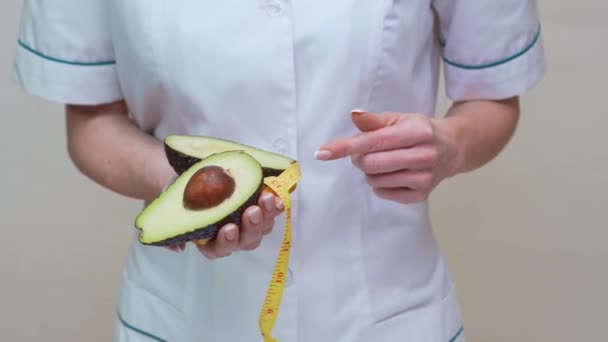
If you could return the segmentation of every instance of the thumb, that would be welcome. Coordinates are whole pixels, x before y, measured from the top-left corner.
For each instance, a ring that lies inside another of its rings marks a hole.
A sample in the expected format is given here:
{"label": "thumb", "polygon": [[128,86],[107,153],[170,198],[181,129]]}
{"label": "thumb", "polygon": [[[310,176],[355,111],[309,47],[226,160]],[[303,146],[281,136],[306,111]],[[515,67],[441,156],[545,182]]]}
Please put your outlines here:
{"label": "thumb", "polygon": [[353,110],[351,113],[351,119],[357,128],[363,132],[373,131],[389,126],[393,125],[398,122],[398,116],[389,114],[391,113],[383,114],[373,114],[365,111],[359,110]]}

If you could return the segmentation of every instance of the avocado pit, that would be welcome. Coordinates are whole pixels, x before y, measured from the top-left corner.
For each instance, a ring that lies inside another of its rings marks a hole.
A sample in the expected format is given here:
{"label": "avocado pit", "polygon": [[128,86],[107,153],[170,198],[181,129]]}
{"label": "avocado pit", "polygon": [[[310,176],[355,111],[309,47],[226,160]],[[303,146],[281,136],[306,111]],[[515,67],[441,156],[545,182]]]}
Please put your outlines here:
{"label": "avocado pit", "polygon": [[220,166],[211,165],[203,167],[199,170],[191,177],[186,186],[184,191],[183,202],[185,207],[191,210],[202,210],[214,207],[220,204],[227,199],[234,193],[235,187],[235,180]]}

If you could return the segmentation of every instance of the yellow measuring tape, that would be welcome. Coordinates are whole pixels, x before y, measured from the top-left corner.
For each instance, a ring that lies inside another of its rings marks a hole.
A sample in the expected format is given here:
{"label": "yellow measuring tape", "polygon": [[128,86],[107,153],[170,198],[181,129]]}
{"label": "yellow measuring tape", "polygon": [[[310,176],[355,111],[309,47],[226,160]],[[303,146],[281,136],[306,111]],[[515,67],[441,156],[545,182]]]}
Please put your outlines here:
{"label": "yellow measuring tape", "polygon": [[[260,330],[265,342],[279,342],[272,335],[272,331],[278,314],[288,269],[292,238],[291,235],[292,230],[291,221],[291,201],[290,194],[294,191],[301,176],[299,165],[296,161],[278,176],[273,176],[264,178],[264,182],[266,189],[271,191],[283,201],[285,216],[284,234],[277,257],[269,286],[266,292],[266,296],[259,317],[259,324]],[[206,239],[194,242],[203,245],[207,243]]]}
{"label": "yellow measuring tape", "polygon": [[294,163],[277,177],[266,177],[264,180],[265,185],[277,195],[282,201],[284,205],[285,218],[284,235],[278,254],[269,286],[266,292],[266,296],[259,317],[259,327],[265,342],[279,342],[272,335],[272,331],[277,318],[287,274],[290,255],[292,237],[291,214],[291,201],[290,194],[294,191],[301,176],[298,163]]}

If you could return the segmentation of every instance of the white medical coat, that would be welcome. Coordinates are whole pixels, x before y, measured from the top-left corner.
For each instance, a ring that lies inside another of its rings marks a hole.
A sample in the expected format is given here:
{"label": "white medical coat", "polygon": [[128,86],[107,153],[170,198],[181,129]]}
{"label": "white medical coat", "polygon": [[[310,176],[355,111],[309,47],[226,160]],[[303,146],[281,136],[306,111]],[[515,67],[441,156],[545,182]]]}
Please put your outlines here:
{"label": "white medical coat", "polygon": [[[419,0],[401,1],[379,0],[226,0],[220,1],[66,0],[44,1],[25,0],[13,76],[30,93],[56,102],[93,105],[125,99],[137,126],[160,139],[171,133],[215,136],[282,153],[299,160],[303,177],[294,196],[294,239],[288,281],[274,334],[281,342],[463,342],[465,337],[457,296],[445,260],[433,236],[427,203],[404,205],[377,198],[348,159],[331,162],[315,161],[312,153],[325,142],[357,133],[349,116],[351,109],[434,114],[440,66],[444,67],[446,91],[451,100],[498,99],[522,94],[542,78],[544,60],[536,0]],[[126,264],[117,314],[116,341],[161,341],[248,342],[261,341],[257,319],[282,234],[282,218],[278,219],[273,232],[255,252],[237,253],[223,260],[207,261],[192,246],[183,254],[156,247],[147,247],[134,240]],[[125,229],[135,231],[131,222],[125,222]]]}

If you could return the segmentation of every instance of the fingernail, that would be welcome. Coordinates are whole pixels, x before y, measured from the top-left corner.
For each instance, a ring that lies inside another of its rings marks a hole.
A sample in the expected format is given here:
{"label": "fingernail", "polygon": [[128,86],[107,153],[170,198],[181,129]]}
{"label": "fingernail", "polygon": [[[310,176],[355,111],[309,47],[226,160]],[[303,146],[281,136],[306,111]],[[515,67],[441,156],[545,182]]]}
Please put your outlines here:
{"label": "fingernail", "polygon": [[351,112],[351,114],[362,114],[367,112],[363,109],[353,109]]}
{"label": "fingernail", "polygon": [[272,211],[274,208],[274,203],[275,205],[273,198],[274,196],[270,194],[264,194],[262,198],[262,202],[266,211]]}
{"label": "fingernail", "polygon": [[260,209],[256,207],[249,212],[249,219],[251,222],[251,223],[256,225],[262,222],[263,216],[263,215]]}
{"label": "fingernail", "polygon": [[281,200],[277,198],[276,201],[276,208],[279,210],[284,210],[284,205],[282,201],[283,200]]}
{"label": "fingernail", "polygon": [[233,225],[229,225],[225,230],[225,234],[226,238],[228,241],[232,241],[236,239],[237,233],[237,227]]}
{"label": "fingernail", "polygon": [[329,160],[327,159],[331,158],[331,151],[325,150],[318,150],[320,151],[316,151],[314,155],[316,159],[321,160]]}

